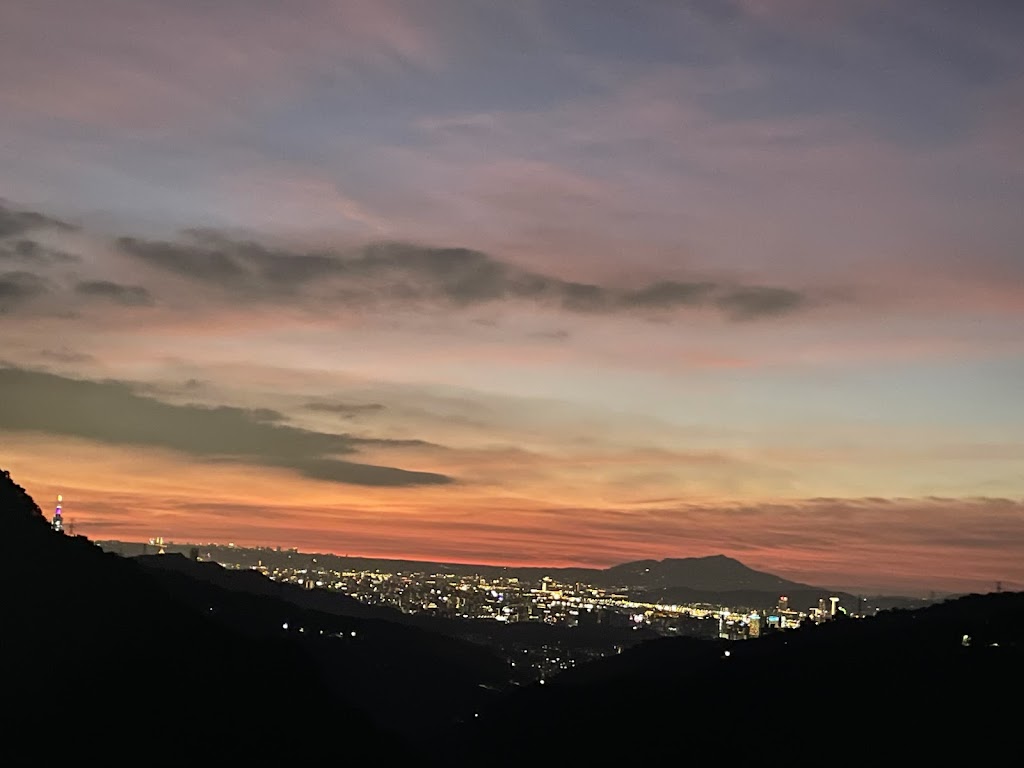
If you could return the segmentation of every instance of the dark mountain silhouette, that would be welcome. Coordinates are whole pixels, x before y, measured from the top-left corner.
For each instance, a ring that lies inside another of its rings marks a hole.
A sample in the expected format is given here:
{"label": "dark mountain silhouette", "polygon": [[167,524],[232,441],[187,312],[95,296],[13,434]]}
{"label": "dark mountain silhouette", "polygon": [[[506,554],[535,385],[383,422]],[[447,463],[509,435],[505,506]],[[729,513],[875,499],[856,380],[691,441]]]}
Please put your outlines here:
{"label": "dark mountain silhouette", "polygon": [[[272,584],[262,577],[172,556],[125,558],[106,552],[83,538],[55,533],[24,490],[2,472],[0,479],[0,586],[4,616],[0,631],[0,679],[5,700],[4,750],[42,760],[100,755],[112,761],[142,759],[161,763],[231,761],[258,764],[372,757],[374,763],[432,765],[564,765],[735,759],[762,762],[992,762],[1016,751],[1017,697],[1024,678],[1024,592],[968,596],[914,611],[894,610],[863,620],[844,618],[743,642],[681,638],[651,640],[545,680],[545,685],[508,686],[506,664],[486,648],[459,635],[463,623],[435,621],[443,634],[395,617],[390,609],[354,605],[342,595]],[[503,642],[545,645],[560,629],[539,625],[500,628],[489,622],[464,622],[485,636],[508,629]],[[642,564],[670,581],[687,568]],[[725,572],[752,579],[731,563],[718,563]],[[639,564],[630,564],[624,577],[634,578]]]}
{"label": "dark mountain silhouette", "polygon": [[319,590],[308,590],[296,584],[274,581],[251,569],[227,569],[214,562],[202,562],[190,559],[179,553],[172,553],[163,555],[146,555],[135,558],[139,564],[150,570],[174,572],[224,589],[282,600],[303,608],[340,616],[397,621],[404,621],[405,615],[396,609],[379,605],[368,605],[342,593]]}
{"label": "dark mountain silhouette", "polygon": [[[2,659],[3,696],[7,699],[4,747],[13,754],[30,754],[44,762],[74,744],[102,744],[113,753],[150,749],[182,759],[286,753],[301,740],[312,748],[325,740],[315,733],[331,709],[345,714],[338,732],[343,740],[377,732],[365,714],[336,704],[302,650],[282,636],[247,637],[217,624],[208,617],[168,599],[160,585],[135,563],[106,553],[83,538],[54,533],[31,498],[3,472],[0,478],[0,585],[4,613]],[[280,717],[268,701],[303,701],[305,723]],[[273,741],[260,740],[260,733],[277,734]]]}
{"label": "dark mountain silhouette", "polygon": [[[274,582],[257,573],[227,570],[215,564],[193,562],[177,554],[137,557],[135,561],[156,578],[169,596],[199,612],[207,612],[215,622],[257,637],[285,632],[299,641],[322,682],[338,700],[369,711],[382,728],[413,736],[469,716],[511,682],[508,664],[482,645],[456,637],[446,636],[401,620],[404,615],[390,608],[364,605],[344,595]],[[408,713],[399,717],[392,706],[400,701]]]}
{"label": "dark mountain silhouette", "polygon": [[684,588],[697,593],[738,591],[742,590],[773,593],[784,593],[788,591],[814,589],[808,586],[749,568],[739,561],[723,555],[657,560],[644,560],[621,564],[599,572],[598,577],[603,585],[645,589]]}
{"label": "dark mountain silhouette", "polygon": [[[725,751],[773,763],[778,760],[859,762],[873,755],[885,760],[948,760],[960,754],[976,763],[997,757],[1015,745],[1018,710],[1013,702],[1024,677],[1024,592],[969,596],[915,611],[890,611],[865,620],[843,619],[737,643],[686,638],[660,639],[556,677],[545,685],[520,690],[474,720],[471,736],[466,737],[467,755],[481,750],[501,735],[535,727],[539,717],[571,737],[552,740],[544,754],[545,763],[603,764],[674,753],[689,759],[714,759]],[[496,750],[488,757],[491,765],[518,765],[520,757]]]}
{"label": "dark mountain silhouette", "polygon": [[[488,690],[499,689],[511,678],[516,681],[533,680],[537,674],[522,666],[505,668],[505,661],[496,664],[493,655],[481,655],[480,645],[505,660],[512,660],[524,652],[554,648],[573,657],[590,658],[601,653],[609,654],[657,636],[652,630],[606,623],[580,627],[527,622],[509,624],[424,614],[406,614],[386,605],[367,605],[339,592],[320,589],[307,589],[295,584],[274,581],[251,569],[229,569],[212,562],[199,562],[175,553],[160,555],[141,555],[132,559],[154,573],[174,595],[183,588],[194,588],[193,582],[205,583],[228,591],[231,599],[241,599],[241,594],[274,600],[274,617],[286,610],[280,603],[287,603],[289,615],[319,614],[350,619],[367,619],[426,630],[430,634],[414,633],[403,636],[407,641],[428,647],[438,645],[439,636],[456,640],[435,649],[441,656],[452,655],[456,660],[425,670],[414,667],[406,672],[406,682],[443,670],[444,679],[437,690],[429,694],[437,699],[438,692],[453,688],[457,674],[475,659],[474,673],[462,688],[463,710],[475,709],[490,695],[468,690],[484,683]],[[431,714],[417,719],[418,727],[434,727],[437,709],[434,705]],[[342,622],[346,631],[375,626],[374,623]],[[387,690],[375,682],[371,697],[387,694]],[[431,691],[431,684],[425,679],[419,692]],[[442,718],[461,717],[463,712],[455,711]],[[252,610],[265,611],[267,605],[255,604]],[[306,622],[323,624],[323,616]],[[399,630],[389,629],[390,635],[402,635]],[[176,580],[172,574],[188,577]]]}
{"label": "dark mountain silhouette", "polygon": [[377,619],[338,616],[299,608],[281,599],[223,588],[166,567],[158,570],[103,551],[87,540],[54,532],[32,500],[4,471],[0,476],[0,580],[4,609],[1,678],[8,706],[4,747],[14,753],[29,748],[36,759],[57,756],[72,743],[101,745],[112,754],[141,751],[170,760],[237,758],[263,761],[276,757],[325,754],[359,745],[386,763],[411,756],[396,735],[453,721],[503,684],[507,666],[482,647]]}

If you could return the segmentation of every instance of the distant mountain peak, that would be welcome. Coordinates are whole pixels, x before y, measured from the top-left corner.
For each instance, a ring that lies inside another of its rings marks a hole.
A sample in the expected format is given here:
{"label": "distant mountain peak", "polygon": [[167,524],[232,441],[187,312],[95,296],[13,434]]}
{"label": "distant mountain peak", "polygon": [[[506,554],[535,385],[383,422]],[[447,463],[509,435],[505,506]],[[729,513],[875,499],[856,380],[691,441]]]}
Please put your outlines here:
{"label": "distant mountain peak", "polygon": [[772,591],[807,587],[771,574],[755,570],[735,558],[722,554],[704,556],[633,561],[609,568],[604,573],[609,580],[627,585],[654,588],[686,588],[721,592],[741,590],[755,590]]}
{"label": "distant mountain peak", "polygon": [[667,558],[656,562],[665,563],[692,562],[727,562],[746,567],[742,562],[732,557],[720,553],[711,555],[676,558]]}

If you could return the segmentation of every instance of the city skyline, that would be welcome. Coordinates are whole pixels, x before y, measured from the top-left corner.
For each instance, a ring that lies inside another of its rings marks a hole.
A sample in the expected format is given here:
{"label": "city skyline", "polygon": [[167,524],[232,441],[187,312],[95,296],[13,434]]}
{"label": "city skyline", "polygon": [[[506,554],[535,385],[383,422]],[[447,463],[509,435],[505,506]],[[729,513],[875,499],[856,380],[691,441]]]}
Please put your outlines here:
{"label": "city skyline", "polygon": [[638,559],[726,554],[756,568],[809,584],[909,593],[1024,588],[1024,407],[1024,224],[1024,56],[1018,44],[1024,12],[1016,3],[778,1],[704,0],[674,4],[407,2],[198,3],[14,1],[0,8],[10,42],[0,53],[0,335],[0,459],[38,499],[65,498],[64,517],[91,539],[227,541],[416,560],[600,567]]}

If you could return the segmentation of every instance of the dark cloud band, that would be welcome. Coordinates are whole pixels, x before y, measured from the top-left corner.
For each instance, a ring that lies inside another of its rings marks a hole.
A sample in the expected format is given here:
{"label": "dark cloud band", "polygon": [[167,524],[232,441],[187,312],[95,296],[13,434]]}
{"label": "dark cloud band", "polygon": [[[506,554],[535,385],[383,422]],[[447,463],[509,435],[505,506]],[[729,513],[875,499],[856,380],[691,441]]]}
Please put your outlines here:
{"label": "dark cloud band", "polygon": [[548,305],[576,313],[671,312],[682,308],[715,306],[735,320],[747,320],[781,315],[805,307],[808,297],[795,289],[765,286],[740,286],[704,281],[658,281],[633,291],[589,283],[569,281],[521,268],[478,251],[461,248],[436,248],[406,243],[380,243],[367,246],[354,255],[297,252],[270,248],[258,243],[230,239],[211,232],[192,232],[188,241],[174,242],[122,238],[118,242],[123,252],[154,267],[217,286],[226,291],[244,296],[269,298],[291,296],[301,287],[330,284],[349,305],[431,302],[461,307],[501,301],[525,301]]}
{"label": "dark cloud band", "polygon": [[[526,302],[581,314],[673,313],[687,308],[714,307],[733,320],[744,321],[781,316],[809,306],[809,296],[794,288],[705,281],[656,281],[634,289],[564,279],[524,268],[472,249],[434,247],[402,242],[375,243],[349,253],[297,251],[229,237],[211,230],[187,230],[179,240],[161,241],[122,237],[116,241],[120,252],[153,268],[215,287],[242,300],[263,301],[303,298],[313,294],[357,308],[439,305],[460,308],[499,302]],[[57,251],[23,236],[36,229],[73,229],[69,224],[37,212],[15,210],[0,203],[0,258],[32,267],[79,260],[77,256]],[[74,285],[76,294],[125,306],[143,306],[155,303],[147,287],[102,280],[83,280]],[[28,271],[0,273],[0,308],[9,309],[14,303],[44,293],[48,283]]]}
{"label": "dark cloud band", "polygon": [[5,311],[18,304],[45,293],[48,289],[47,281],[31,272],[22,271],[0,272],[0,311]]}
{"label": "dark cloud band", "polygon": [[304,409],[312,412],[331,413],[340,415],[349,418],[362,414],[376,412],[383,410],[385,406],[378,403],[366,403],[362,404],[346,403],[318,402],[311,402],[304,405]]}
{"label": "dark cloud band", "polygon": [[0,369],[0,430],[29,431],[86,439],[108,444],[144,446],[166,449],[211,461],[231,461],[292,470],[305,477],[353,485],[399,487],[446,484],[454,481],[445,475],[361,463],[338,459],[367,447],[403,447],[428,444],[413,440],[379,440],[300,429],[283,423],[282,415],[273,411],[171,404],[138,394],[130,385],[120,382],[79,380],[37,371],[8,367]]}
{"label": "dark cloud band", "polygon": [[43,229],[72,230],[73,226],[60,220],[37,212],[18,210],[10,207],[6,201],[0,199],[0,238],[18,237],[29,231]]}
{"label": "dark cloud band", "polygon": [[126,306],[144,306],[153,304],[153,299],[148,290],[140,286],[124,285],[109,281],[84,281],[77,284],[75,291],[81,295],[109,300],[114,303]]}

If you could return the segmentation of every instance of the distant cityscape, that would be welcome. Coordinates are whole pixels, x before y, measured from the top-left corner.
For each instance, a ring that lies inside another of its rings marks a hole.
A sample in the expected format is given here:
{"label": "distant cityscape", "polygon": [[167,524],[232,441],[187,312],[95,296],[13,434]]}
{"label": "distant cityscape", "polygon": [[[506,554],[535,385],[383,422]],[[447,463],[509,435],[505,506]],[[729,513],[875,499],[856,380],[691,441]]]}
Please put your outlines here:
{"label": "distant cityscape", "polygon": [[[734,642],[772,636],[818,625],[865,618],[894,607],[921,607],[930,602],[908,598],[865,598],[793,582],[750,569],[725,555],[658,561],[636,561],[606,569],[517,567],[390,560],[301,552],[296,548],[207,543],[176,543],[157,536],[145,542],[94,541],[104,550],[127,558],[144,557],[155,569],[181,570],[202,581],[263,595],[269,586],[286,591],[275,596],[300,609],[297,622],[281,615],[277,631],[289,634],[327,635],[348,641],[373,631],[370,624],[325,628],[323,619],[330,616],[399,622],[487,647],[507,664],[508,681],[514,685],[545,682],[576,667],[624,652],[655,638],[679,637]],[[63,496],[59,495],[48,525],[56,533],[74,539],[74,526],[64,515]],[[680,589],[694,596],[691,600],[653,599],[656,594],[681,595]],[[240,572],[260,574],[256,581],[232,577]],[[337,602],[324,597],[333,593],[345,597]],[[735,651],[724,647],[721,654],[727,658]],[[970,636],[964,633],[962,643],[969,646]]]}
{"label": "distant cityscape", "polygon": [[535,580],[518,576],[512,568],[507,576],[475,572],[470,565],[420,569],[410,562],[402,569],[387,568],[388,561],[299,552],[297,548],[261,547],[209,544],[173,544],[157,536],[142,544],[116,541],[98,542],[103,548],[126,556],[174,553],[199,561],[213,562],[229,569],[251,569],[276,582],[341,593],[368,605],[390,606],[406,614],[496,622],[506,624],[532,622],[567,627],[606,625],[621,628],[648,629],[666,636],[684,636],[744,640],[772,632],[799,628],[805,622],[816,623],[874,615],[880,608],[863,599],[860,605],[847,607],[839,595],[821,596],[815,605],[794,605],[788,595],[779,594],[771,605],[732,605],[703,601],[670,604],[637,600],[626,587],[609,588],[578,581],[567,583],[547,575]]}
{"label": "distant cityscape", "polygon": [[[132,727],[147,734],[155,701],[159,722],[173,721],[186,697],[205,690],[223,691],[201,718],[215,727],[240,711],[247,722],[263,713],[257,733],[273,733],[280,708],[237,706],[251,701],[288,702],[306,728],[318,712],[330,713],[312,735],[358,721],[357,736],[379,727],[378,746],[400,736],[416,749],[442,734],[443,764],[476,764],[510,733],[522,731],[544,712],[545,722],[583,734],[592,723],[608,723],[648,741],[670,733],[679,718],[707,717],[691,729],[701,740],[716,727],[714,744],[728,743],[736,723],[743,734],[774,717],[757,735],[759,741],[801,722],[818,731],[833,726],[836,703],[851,702],[842,718],[854,723],[860,700],[841,696],[825,703],[806,695],[820,682],[821,669],[837,668],[884,691],[885,723],[914,708],[889,698],[909,693],[916,708],[937,700],[932,719],[946,713],[951,676],[957,701],[970,701],[981,679],[993,687],[979,702],[997,701],[1000,682],[1020,675],[1020,594],[975,595],[913,611],[894,611],[877,601],[806,585],[754,570],[725,555],[633,561],[605,568],[541,568],[387,560],[301,552],[296,548],[177,543],[156,536],[145,542],[98,541],[74,535],[60,495],[52,514],[43,519],[31,498],[3,472],[0,495],[9,559],[28,594],[14,599],[15,627],[34,634],[21,641],[10,658],[22,660],[58,629],[76,633],[75,642],[107,677],[113,669],[118,689],[134,692],[152,669],[174,660],[158,691],[142,708],[132,695],[119,723],[141,711]],[[41,710],[49,693],[37,689],[42,663],[13,664],[4,679],[19,679],[16,697]],[[788,677],[777,700],[753,702],[743,688],[782,669]],[[663,712],[665,695],[688,689],[698,692],[700,705]],[[49,684],[95,680],[94,671],[70,665],[51,677]],[[993,736],[978,729],[1005,713],[987,711],[968,724],[988,744]],[[972,701],[945,726],[954,732],[979,706]],[[650,596],[686,593],[705,597],[671,602]],[[912,669],[915,684],[883,687]],[[581,738],[559,764],[569,763],[589,741]],[[450,760],[450,744],[465,746],[459,762]],[[200,741],[187,755],[203,754]],[[58,597],[66,586],[75,598]]]}
{"label": "distant cityscape", "polygon": [[[786,593],[729,603],[722,600],[654,601],[640,597],[634,584],[602,585],[535,573],[539,570],[385,560],[300,552],[297,548],[175,543],[158,536],[144,542],[96,541],[104,550],[124,556],[179,555],[196,562],[214,563],[226,569],[254,571],[274,582],[311,590],[340,593],[367,606],[381,606],[427,620],[474,623],[480,627],[543,625],[572,632],[541,641],[536,638],[511,640],[486,633],[475,638],[503,654],[518,679],[543,681],[580,664],[620,652],[645,638],[677,636],[740,641],[815,624],[870,616],[885,608],[868,599],[823,593],[812,605],[797,604]],[[59,495],[50,524],[54,532],[74,534],[63,513],[63,497]],[[305,631],[284,623],[281,630]],[[587,639],[567,641],[572,635]]]}
{"label": "distant cityscape", "polygon": [[[193,560],[214,562],[226,568],[255,570],[273,581],[342,593],[365,604],[390,606],[408,614],[424,614],[453,619],[489,620],[504,623],[534,622],[571,627],[604,624],[617,627],[648,628],[660,634],[739,640],[756,638],[765,633],[798,628],[805,622],[819,623],[845,618],[861,618],[875,614],[880,608],[861,597],[849,610],[837,594],[819,598],[816,605],[793,606],[788,595],[780,594],[772,606],[728,605],[717,602],[664,603],[635,600],[626,589],[610,589],[578,581],[564,584],[547,575],[536,580],[464,572],[466,567],[438,570],[387,570],[380,567],[346,568],[340,556],[302,553],[296,548],[179,544],[155,537],[142,544],[117,541],[97,542],[100,546],[123,555],[164,554],[169,551],[188,556]],[[56,532],[64,533],[63,497],[59,494],[51,525]]]}

